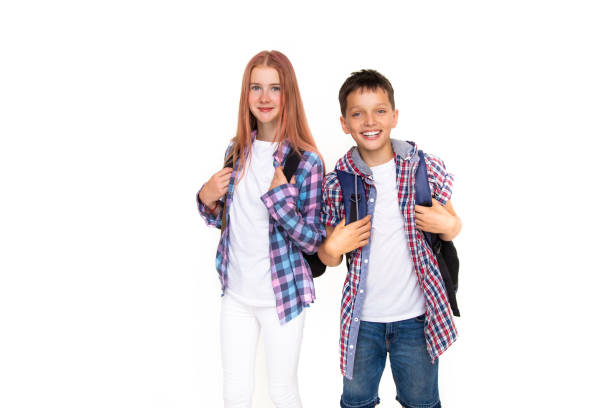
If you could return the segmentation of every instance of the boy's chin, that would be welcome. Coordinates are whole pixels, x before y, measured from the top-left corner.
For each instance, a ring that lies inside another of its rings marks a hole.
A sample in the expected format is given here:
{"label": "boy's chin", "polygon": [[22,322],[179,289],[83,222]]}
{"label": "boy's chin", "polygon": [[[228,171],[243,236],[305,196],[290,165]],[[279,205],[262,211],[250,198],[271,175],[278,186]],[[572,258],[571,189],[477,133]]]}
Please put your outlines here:
{"label": "boy's chin", "polygon": [[369,151],[375,151],[379,150],[387,145],[391,143],[389,138],[382,135],[374,139],[368,139],[361,137],[353,137],[354,141],[356,142],[357,146],[360,150],[363,149]]}

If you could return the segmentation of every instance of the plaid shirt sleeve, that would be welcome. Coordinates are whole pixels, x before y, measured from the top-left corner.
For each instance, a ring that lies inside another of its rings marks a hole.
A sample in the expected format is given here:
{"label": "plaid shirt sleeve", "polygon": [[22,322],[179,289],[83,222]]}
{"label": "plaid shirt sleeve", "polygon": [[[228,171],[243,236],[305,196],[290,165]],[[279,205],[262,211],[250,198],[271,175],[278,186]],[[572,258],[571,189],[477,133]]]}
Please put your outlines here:
{"label": "plaid shirt sleeve", "polygon": [[199,212],[202,217],[205,221],[207,225],[220,229],[222,225],[222,218],[223,210],[225,203],[225,195],[218,201],[218,205],[220,210],[216,216],[208,211],[211,211],[206,205],[202,203],[199,197],[199,193],[200,189],[196,195],[196,199]]}
{"label": "plaid shirt sleeve", "polygon": [[325,177],[323,182],[322,193],[321,222],[326,226],[336,226],[344,216],[343,198],[341,188],[335,172],[330,172]]}
{"label": "plaid shirt sleeve", "polygon": [[[225,200],[226,196],[224,194],[218,201],[218,205],[220,210],[216,216],[210,213],[208,207],[202,203],[199,197],[199,193],[206,183],[205,182],[198,191],[196,195],[196,201],[199,212],[202,217],[208,225],[216,228],[221,229],[222,223],[222,219],[223,209],[225,205]],[[226,160],[230,152],[232,145],[230,144],[226,150],[224,157],[224,160]]]}
{"label": "plaid shirt sleeve", "polygon": [[283,184],[269,191],[260,197],[267,208],[271,217],[287,233],[289,237],[300,250],[309,254],[315,253],[323,239],[323,228],[319,220],[321,192],[321,184],[323,176],[323,167],[320,158],[312,152],[305,152],[301,163],[296,174],[296,184]]}
{"label": "plaid shirt sleeve", "polygon": [[437,200],[444,206],[451,198],[453,186],[454,176],[447,172],[443,161],[439,158],[433,155],[425,154],[425,161],[428,175],[428,179],[433,196]]}

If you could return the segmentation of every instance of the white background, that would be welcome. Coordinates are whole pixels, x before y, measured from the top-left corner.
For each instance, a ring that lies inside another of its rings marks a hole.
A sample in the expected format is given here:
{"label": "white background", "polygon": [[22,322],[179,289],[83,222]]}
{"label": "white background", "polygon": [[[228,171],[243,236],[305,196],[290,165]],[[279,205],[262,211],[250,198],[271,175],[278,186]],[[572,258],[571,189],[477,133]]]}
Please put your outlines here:
{"label": "white background", "polygon": [[[4,1],[0,7],[0,245],[0,407],[222,407],[219,325],[220,290],[213,262],[219,232],[206,228],[195,208],[196,189],[221,165],[223,151],[235,131],[241,75],[249,58],[262,49],[281,49],[294,64],[311,128],[329,169],[353,142],[340,130],[337,91],[351,71],[373,67],[387,76],[394,85],[400,115],[394,138],[415,140],[422,149],[439,155],[456,177],[453,203],[465,226],[457,242],[461,260],[459,340],[440,360],[440,392],[444,407],[595,406],[609,405],[610,325],[609,201],[612,94],[611,15],[607,2],[581,1],[330,2],[222,2],[113,0],[109,1]],[[304,407],[337,407],[341,390],[338,355],[339,301],[345,267],[337,267],[316,281],[317,301],[308,311],[299,374]],[[264,363],[260,354],[254,407],[268,407]],[[380,386],[381,407],[397,407],[392,379],[387,369]]]}

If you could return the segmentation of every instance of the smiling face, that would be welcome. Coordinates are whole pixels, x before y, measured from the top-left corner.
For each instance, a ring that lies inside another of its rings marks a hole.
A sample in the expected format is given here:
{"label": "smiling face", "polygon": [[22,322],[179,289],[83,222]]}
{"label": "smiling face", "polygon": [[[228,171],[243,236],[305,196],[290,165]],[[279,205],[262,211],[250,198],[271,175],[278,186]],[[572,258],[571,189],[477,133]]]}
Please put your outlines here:
{"label": "smiling face", "polygon": [[276,69],[266,66],[255,66],[251,72],[248,97],[249,109],[257,121],[259,131],[260,135],[264,129],[275,129],[278,121],[281,108],[281,89],[279,75]]}
{"label": "smiling face", "polygon": [[393,151],[391,146],[390,135],[391,129],[396,127],[398,116],[398,111],[393,109],[386,92],[378,87],[374,91],[363,88],[358,88],[347,96],[346,114],[341,119],[342,128],[346,134],[351,134],[358,147],[360,154],[369,167],[385,163],[393,158]]}

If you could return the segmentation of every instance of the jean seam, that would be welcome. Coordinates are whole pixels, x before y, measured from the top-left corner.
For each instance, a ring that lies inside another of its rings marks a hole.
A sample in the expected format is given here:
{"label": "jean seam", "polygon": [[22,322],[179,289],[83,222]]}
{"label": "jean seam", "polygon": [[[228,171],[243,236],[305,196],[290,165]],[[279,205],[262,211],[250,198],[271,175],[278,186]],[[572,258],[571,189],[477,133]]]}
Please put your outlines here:
{"label": "jean seam", "polygon": [[340,405],[344,408],[370,408],[374,407],[380,403],[380,399],[377,395],[374,399],[362,402],[357,402],[358,405],[350,404],[346,402],[341,398]]}
{"label": "jean seam", "polygon": [[408,404],[403,401],[397,396],[396,395],[396,399],[400,404],[404,408],[441,408],[441,404],[440,400],[436,401],[435,403],[421,404]]}

